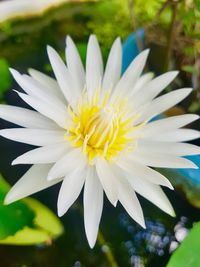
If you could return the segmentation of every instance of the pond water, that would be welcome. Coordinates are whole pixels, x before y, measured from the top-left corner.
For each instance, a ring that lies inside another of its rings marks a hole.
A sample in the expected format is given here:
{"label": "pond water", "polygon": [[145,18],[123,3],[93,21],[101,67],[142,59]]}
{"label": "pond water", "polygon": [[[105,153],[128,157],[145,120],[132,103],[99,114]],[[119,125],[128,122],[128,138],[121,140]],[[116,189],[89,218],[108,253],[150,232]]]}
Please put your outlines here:
{"label": "pond water", "polygon": [[[145,231],[133,221],[124,211],[119,204],[115,210],[106,199],[100,229],[100,233],[97,244],[93,250],[89,249],[84,232],[82,210],[82,196],[62,219],[66,230],[65,234],[51,244],[46,245],[22,247],[12,246],[0,246],[0,266],[5,267],[64,267],[68,266],[81,267],[124,267],[128,266],[141,267],[164,267],[168,262],[170,255],[183,239],[189,229],[192,227],[193,223],[200,220],[200,213],[198,209],[188,203],[183,193],[177,189],[173,193],[169,190],[165,190],[177,214],[176,218],[172,218],[142,198],[140,200],[144,211],[147,228]],[[47,72],[51,72],[46,53],[46,44],[52,45],[59,51],[64,51],[64,41],[66,34],[71,35],[77,43],[83,59],[85,55],[86,42],[90,31],[88,27],[88,23],[92,19],[90,15],[95,11],[97,3],[77,3],[65,5],[61,8],[49,11],[45,16],[38,18],[26,19],[4,23],[0,29],[0,58],[5,58],[11,66],[22,72],[31,67]],[[12,184],[23,174],[28,167],[26,166],[17,166],[11,167],[10,164],[13,159],[24,152],[29,150],[30,146],[19,144],[0,138],[0,171],[7,180]],[[59,186],[56,186],[34,195],[40,200],[51,208],[56,212],[56,202]],[[7,103],[12,105],[25,106],[23,102],[19,100],[15,93],[10,90],[6,93],[5,98]],[[5,121],[0,121],[0,128],[5,128],[13,126]],[[103,46],[103,50],[106,58],[107,48]],[[13,88],[19,88],[13,81]]]}

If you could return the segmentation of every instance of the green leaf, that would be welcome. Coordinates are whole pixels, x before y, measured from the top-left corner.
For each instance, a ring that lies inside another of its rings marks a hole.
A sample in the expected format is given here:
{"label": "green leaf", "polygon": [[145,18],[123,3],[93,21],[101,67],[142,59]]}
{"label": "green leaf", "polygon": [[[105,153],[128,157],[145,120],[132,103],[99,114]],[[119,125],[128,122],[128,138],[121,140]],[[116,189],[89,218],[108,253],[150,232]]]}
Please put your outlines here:
{"label": "green leaf", "polygon": [[46,231],[52,238],[56,237],[62,234],[64,230],[63,226],[61,222],[55,214],[48,208],[44,205],[42,204],[38,201],[32,198],[27,198],[23,201],[35,212],[34,225],[34,226],[41,229]]}
{"label": "green leaf", "polygon": [[190,65],[184,65],[184,67],[183,65],[181,69],[186,72],[191,73],[192,73],[192,74],[197,72],[196,68],[194,67],[196,66]]}
{"label": "green leaf", "polygon": [[5,91],[9,89],[11,86],[11,79],[12,81],[11,76],[9,70],[9,66],[8,62],[4,58],[0,58],[0,98],[2,98]]}
{"label": "green leaf", "polygon": [[28,198],[23,201],[35,212],[34,224],[34,228],[28,227],[26,227],[22,230],[17,232],[14,236],[10,236],[3,240],[0,240],[0,244],[15,245],[33,245],[42,243],[46,243],[48,244],[53,242],[51,241],[61,235],[64,231],[63,225],[57,217],[56,215],[45,206],[38,201],[34,199],[30,198]]}
{"label": "green leaf", "polygon": [[196,1],[196,6],[198,11],[200,11],[200,0],[196,0],[195,3]]}
{"label": "green leaf", "polygon": [[197,112],[200,108],[200,104],[198,100],[193,102],[192,101],[191,105],[190,105],[188,110],[190,111],[188,112]]}
{"label": "green leaf", "polygon": [[200,243],[200,222],[196,224],[195,224],[191,231],[171,257],[167,267],[172,267],[195,266],[200,266],[200,255],[199,251]]}
{"label": "green leaf", "polygon": [[14,235],[17,231],[23,229],[26,225],[30,226],[33,224],[34,214],[33,210],[27,206],[28,205],[21,201],[18,201],[14,203],[7,206],[3,204],[4,199],[7,191],[8,191],[9,187],[2,177],[0,177],[0,239],[3,239],[7,237],[7,236]]}
{"label": "green leaf", "polygon": [[38,201],[34,199],[30,198],[25,199],[6,206],[3,203],[5,196],[10,188],[9,184],[0,176],[0,244],[19,245],[32,245],[42,243],[50,243],[54,239],[62,234],[64,230],[64,228],[62,224],[56,215],[50,210],[45,206]]}

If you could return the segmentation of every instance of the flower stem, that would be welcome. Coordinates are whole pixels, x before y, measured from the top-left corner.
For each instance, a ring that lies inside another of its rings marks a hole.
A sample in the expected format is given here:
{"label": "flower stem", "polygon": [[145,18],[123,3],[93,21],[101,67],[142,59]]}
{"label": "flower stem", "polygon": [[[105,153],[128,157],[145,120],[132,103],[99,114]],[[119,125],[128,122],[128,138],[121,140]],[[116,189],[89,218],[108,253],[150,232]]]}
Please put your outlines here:
{"label": "flower stem", "polygon": [[101,231],[99,231],[98,235],[97,240],[100,246],[103,246],[101,247],[105,246],[105,249],[103,251],[111,267],[119,267],[119,265],[117,263],[111,250],[109,247],[109,246],[106,245],[106,242],[103,235]]}
{"label": "flower stem", "polygon": [[171,2],[172,12],[172,17],[170,26],[169,31],[168,42],[166,54],[165,67],[165,71],[168,71],[169,69],[171,53],[172,53],[172,49],[175,35],[175,30],[176,20],[177,12],[178,2],[179,1],[175,0]]}

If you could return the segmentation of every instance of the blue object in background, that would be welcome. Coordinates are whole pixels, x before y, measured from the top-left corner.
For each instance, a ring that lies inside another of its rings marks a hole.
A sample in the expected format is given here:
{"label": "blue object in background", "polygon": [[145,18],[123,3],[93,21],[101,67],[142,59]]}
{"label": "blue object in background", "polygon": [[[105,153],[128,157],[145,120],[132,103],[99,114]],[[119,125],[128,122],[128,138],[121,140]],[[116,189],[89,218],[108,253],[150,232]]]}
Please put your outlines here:
{"label": "blue object in background", "polygon": [[137,44],[137,40],[136,38],[140,39],[143,47],[144,49],[144,37],[145,35],[144,30],[145,29],[141,28],[134,33],[130,34],[123,44],[123,56],[122,69],[122,73],[124,73],[127,68],[134,58],[138,55],[140,51]]}
{"label": "blue object in background", "polygon": [[[183,176],[188,179],[194,184],[197,186],[200,186],[200,169],[177,169],[177,172]],[[193,156],[187,156],[186,158],[192,161],[193,162],[200,168],[200,155],[195,155]]]}

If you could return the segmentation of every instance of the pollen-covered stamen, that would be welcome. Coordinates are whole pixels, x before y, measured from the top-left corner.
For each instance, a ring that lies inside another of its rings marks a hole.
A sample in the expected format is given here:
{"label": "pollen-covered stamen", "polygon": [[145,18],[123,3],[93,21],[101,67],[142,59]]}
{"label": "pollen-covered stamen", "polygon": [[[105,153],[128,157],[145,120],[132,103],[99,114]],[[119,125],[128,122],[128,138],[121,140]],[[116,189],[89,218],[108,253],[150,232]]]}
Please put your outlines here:
{"label": "pollen-covered stamen", "polygon": [[[95,116],[91,118],[90,119],[86,125],[84,131],[85,135],[86,133],[90,135],[88,142],[89,145],[94,148],[101,148],[103,149],[107,141],[111,140],[112,136],[113,136],[114,122],[114,114],[108,110],[102,109],[104,110],[102,110],[95,114]],[[93,133],[91,136],[91,130]],[[94,127],[95,129],[95,131],[93,131]]]}
{"label": "pollen-covered stamen", "polygon": [[71,109],[69,106],[68,111],[71,119],[67,123],[67,130],[66,139],[71,142],[72,145],[76,147],[82,147],[82,151],[88,158],[90,164],[94,164],[96,156],[104,157],[108,160],[112,160],[116,156],[123,150],[124,151],[135,148],[137,143],[137,136],[136,132],[142,128],[143,124],[138,124],[136,122],[139,114],[134,113],[129,105],[128,99],[124,98],[123,99],[117,98],[115,103],[111,104],[110,101],[110,92],[106,93],[100,97],[99,90],[97,90],[91,100],[89,102],[86,91],[77,105],[77,110]]}

